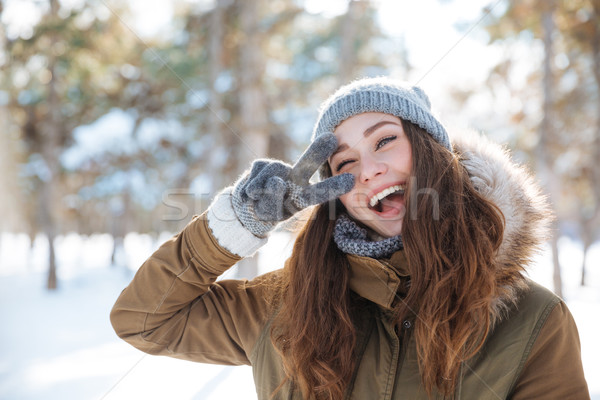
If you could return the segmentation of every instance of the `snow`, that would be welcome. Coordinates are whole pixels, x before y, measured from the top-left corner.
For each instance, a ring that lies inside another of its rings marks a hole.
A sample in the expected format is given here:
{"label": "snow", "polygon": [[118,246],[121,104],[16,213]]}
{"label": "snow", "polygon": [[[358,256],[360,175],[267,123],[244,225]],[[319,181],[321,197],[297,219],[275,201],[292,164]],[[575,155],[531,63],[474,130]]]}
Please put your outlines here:
{"label": "snow", "polygon": [[79,127],[74,130],[75,145],[65,150],[61,157],[62,164],[68,169],[75,170],[81,167],[88,159],[97,157],[106,152],[116,152],[126,154],[132,154],[137,148],[137,142],[130,136],[134,125],[134,119],[132,115],[120,109],[114,109],[100,118],[92,124]]}
{"label": "snow", "polygon": [[[164,232],[155,239],[147,235],[129,234],[125,239],[125,267],[109,266],[113,239],[108,235],[83,236],[73,233],[56,239],[59,262],[59,290],[52,292],[45,291],[47,244],[43,236],[36,237],[32,247],[27,235],[3,233],[0,237],[0,314],[3,324],[0,334],[0,399],[128,399],[135,398],[212,399],[256,399],[250,367],[231,367],[199,364],[174,359],[146,355],[117,338],[109,323],[109,312],[120,291],[127,285],[139,265],[170,233]],[[583,363],[592,398],[600,400],[600,367],[597,362],[600,355],[600,343],[594,339],[600,328],[600,272],[597,267],[600,260],[600,243],[590,250],[587,269],[588,286],[580,289],[579,284],[582,255],[580,243],[564,238],[560,242],[563,263],[564,295],[578,325],[581,338]],[[292,239],[283,233],[274,236],[259,255],[260,273],[267,271],[266,265],[281,266],[292,246]],[[530,273],[531,278],[550,288],[553,280],[547,251],[538,258]],[[233,277],[236,270],[229,270],[225,276]]]}
{"label": "snow", "polygon": [[135,112],[115,108],[90,124],[77,127],[73,132],[75,143],[61,154],[61,162],[64,167],[70,170],[76,170],[82,167],[87,161],[102,158],[107,154],[118,155],[131,155],[142,149],[149,152],[156,151],[161,140],[167,138],[172,142],[190,140],[185,136],[190,134],[177,120],[163,120],[151,118],[145,118],[138,129],[134,138],[133,131],[135,123]]}

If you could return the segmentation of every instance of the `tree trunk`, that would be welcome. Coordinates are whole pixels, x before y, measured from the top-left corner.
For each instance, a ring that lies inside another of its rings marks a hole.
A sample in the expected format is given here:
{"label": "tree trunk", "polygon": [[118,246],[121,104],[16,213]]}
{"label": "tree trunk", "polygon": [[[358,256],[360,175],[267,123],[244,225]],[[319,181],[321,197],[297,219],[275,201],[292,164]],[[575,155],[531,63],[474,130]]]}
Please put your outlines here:
{"label": "tree trunk", "polygon": [[[217,145],[227,147],[227,141],[231,139],[229,131],[226,135],[222,135],[223,129],[226,125],[222,117],[223,97],[217,86],[217,82],[223,70],[223,55],[225,16],[225,9],[229,4],[230,0],[216,0],[210,22],[209,52],[208,71],[210,79],[210,95],[208,119],[208,132],[218,144]],[[206,164],[210,166],[217,165],[222,165],[223,161],[216,159],[220,156],[219,152],[209,152],[210,161]],[[215,176],[211,184],[212,188],[219,187],[232,183],[219,181]],[[220,178],[227,181],[227,178]]]}
{"label": "tree trunk", "polygon": [[47,289],[52,290],[57,289],[58,285],[57,275],[56,260],[55,249],[54,242],[55,236],[51,235],[51,233],[47,232],[48,237],[49,249],[49,267],[47,283]]}
{"label": "tree trunk", "polygon": [[125,189],[122,195],[119,199],[119,203],[111,204],[110,210],[113,220],[112,225],[113,247],[113,251],[111,257],[111,266],[125,266],[125,261],[123,257],[125,253],[124,246],[124,237],[131,228],[130,226],[131,212],[131,196],[129,189]]}
{"label": "tree trunk", "polygon": [[[538,171],[541,179],[548,192],[551,201],[557,212],[557,218],[559,217],[556,202],[559,197],[558,177],[554,176],[555,175],[551,165],[551,157],[549,156],[550,146],[554,136],[553,114],[554,100],[554,89],[552,63],[554,58],[553,43],[553,33],[555,28],[553,17],[554,6],[553,1],[549,0],[545,5],[542,16],[544,50],[543,71],[543,117],[540,128],[540,137],[537,149],[537,153]],[[554,290],[557,295],[562,297],[562,282],[559,256],[558,239],[560,235],[559,224],[555,224],[553,231],[553,236],[551,242],[553,266],[553,276]]]}
{"label": "tree trunk", "polygon": [[216,0],[210,21],[209,54],[209,67],[208,69],[211,87],[210,90],[209,115],[208,119],[209,133],[215,137],[220,137],[220,133],[222,122],[220,115],[222,104],[222,97],[220,92],[216,86],[217,81],[223,69],[223,64],[222,60],[223,54],[222,50],[224,34],[224,0]]}
{"label": "tree trunk", "polygon": [[58,284],[57,279],[57,270],[55,250],[54,245],[56,234],[56,232],[53,209],[54,199],[54,189],[53,185],[56,178],[51,177],[42,182],[41,195],[39,202],[41,226],[48,242],[49,255],[48,262],[48,266],[47,289],[52,290],[57,289]]}
{"label": "tree trunk", "polygon": [[261,0],[241,2],[241,27],[247,39],[240,45],[240,62],[241,68],[240,73],[241,83],[240,88],[241,126],[243,130],[240,135],[242,160],[247,164],[257,158],[267,157],[269,138],[268,129],[268,119],[265,105],[266,101],[263,90],[264,56],[261,45],[263,35],[259,29],[260,17],[258,11],[262,9]]}
{"label": "tree trunk", "polygon": [[[596,21],[596,23],[592,24],[594,29],[592,38],[593,60],[593,65],[594,77],[596,85],[596,92],[600,94],[600,11],[600,0],[592,0],[593,10],[592,21]],[[600,160],[600,97],[597,97],[596,128],[594,145],[595,160]],[[594,187],[596,199],[596,204],[600,205],[600,168],[594,168]]]}
{"label": "tree trunk", "polygon": [[[591,20],[596,22],[592,24],[594,30],[592,38],[593,64],[594,78],[596,85],[596,93],[600,95],[600,0],[592,0],[592,7],[593,13]],[[593,175],[594,201],[595,208],[590,227],[590,245],[596,240],[597,228],[600,224],[600,168],[592,167]],[[597,96],[597,100],[596,125],[594,141],[594,160],[600,160],[600,96]],[[585,280],[582,274],[582,286]]]}
{"label": "tree trunk", "polygon": [[35,230],[31,227],[30,226],[30,230],[27,232],[30,240],[29,245],[29,250],[27,256],[27,267],[29,272],[33,271],[34,270],[34,266],[33,259],[36,234]]}
{"label": "tree trunk", "polygon": [[338,87],[345,84],[352,80],[356,64],[356,53],[355,44],[359,2],[350,0],[348,4],[348,9],[341,22],[341,32],[340,36],[341,42],[340,60],[339,62],[340,68],[338,78]]}
{"label": "tree trunk", "polygon": [[581,269],[581,278],[580,285],[585,287],[585,277],[587,258],[588,252],[591,245],[593,241],[592,227],[586,225],[584,228],[584,234],[582,238],[583,242],[583,257]]}
{"label": "tree trunk", "polygon": [[[41,137],[41,152],[47,168],[47,175],[42,183],[42,193],[40,205],[42,228],[47,238],[49,246],[48,274],[47,287],[51,291],[57,288],[57,267],[54,243],[56,235],[56,218],[55,214],[56,202],[56,190],[59,184],[60,165],[59,161],[60,139],[60,105],[57,93],[56,64],[55,56],[51,55],[48,62],[48,67],[51,72],[52,76],[48,86],[48,122],[41,127],[43,131]],[[58,18],[58,0],[50,0],[52,18]],[[57,40],[55,33],[52,33],[50,43],[52,49]]]}
{"label": "tree trunk", "polygon": [[562,297],[562,280],[560,266],[559,254],[558,239],[558,235],[556,234],[552,236],[551,243],[552,256],[553,266],[553,281],[554,291],[557,296]]}
{"label": "tree trunk", "polygon": [[[247,168],[254,159],[266,157],[268,153],[269,135],[269,129],[265,95],[263,89],[264,57],[261,45],[263,36],[259,30],[260,20],[260,11],[263,7],[262,0],[251,1],[243,1],[238,3],[241,8],[240,13],[240,25],[246,39],[240,46],[240,103],[241,127],[239,149],[240,158],[243,168]],[[258,275],[258,262],[257,257],[243,259],[238,265],[238,273],[240,277],[251,278]]]}

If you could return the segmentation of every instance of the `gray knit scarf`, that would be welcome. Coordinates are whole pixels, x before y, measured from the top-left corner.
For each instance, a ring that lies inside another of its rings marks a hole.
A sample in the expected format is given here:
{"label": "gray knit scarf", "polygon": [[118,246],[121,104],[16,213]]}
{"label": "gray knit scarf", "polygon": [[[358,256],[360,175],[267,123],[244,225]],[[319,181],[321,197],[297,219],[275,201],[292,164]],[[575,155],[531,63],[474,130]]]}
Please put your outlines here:
{"label": "gray knit scarf", "polygon": [[390,256],[395,252],[403,248],[402,240],[400,235],[388,238],[378,241],[369,240],[367,230],[361,227],[346,214],[341,214],[337,219],[334,231],[334,240],[340,250],[345,253],[374,258],[386,258]]}

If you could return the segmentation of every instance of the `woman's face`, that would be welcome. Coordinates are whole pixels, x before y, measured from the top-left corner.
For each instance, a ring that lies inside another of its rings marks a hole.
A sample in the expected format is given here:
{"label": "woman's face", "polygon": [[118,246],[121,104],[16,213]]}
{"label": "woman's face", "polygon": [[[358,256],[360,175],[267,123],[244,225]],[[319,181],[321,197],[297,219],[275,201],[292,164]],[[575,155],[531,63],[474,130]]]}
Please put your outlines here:
{"label": "woman's face", "polygon": [[351,216],[385,238],[401,234],[402,222],[406,212],[404,192],[410,177],[412,166],[412,155],[411,146],[403,129],[399,118],[385,113],[369,112],[356,115],[347,119],[336,128],[334,133],[338,141],[338,148],[328,160],[333,175],[350,172],[355,178],[355,186],[351,191],[339,198]]}

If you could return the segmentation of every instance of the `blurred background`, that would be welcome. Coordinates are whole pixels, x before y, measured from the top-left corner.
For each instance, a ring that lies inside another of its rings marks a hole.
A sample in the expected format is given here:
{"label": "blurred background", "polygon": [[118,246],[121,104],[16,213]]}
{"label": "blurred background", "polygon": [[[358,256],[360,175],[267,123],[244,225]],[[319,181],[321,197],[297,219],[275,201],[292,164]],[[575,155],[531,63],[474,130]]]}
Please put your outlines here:
{"label": "blurred background", "polygon": [[[320,103],[339,85],[364,76],[390,75],[422,86],[429,95],[437,115],[454,133],[467,128],[481,131],[511,150],[516,160],[536,173],[557,212],[553,237],[530,271],[530,276],[565,298],[576,319],[581,334],[584,365],[592,397],[600,400],[600,346],[593,335],[600,329],[600,166],[600,0],[425,0],[419,1],[377,0],[128,0],[0,0],[0,299],[0,399],[70,398],[255,398],[250,368],[209,366],[146,356],[117,339],[108,322],[109,309],[144,259],[162,242],[185,226],[194,214],[203,212],[219,189],[229,185],[257,157],[275,157],[292,163],[308,144]],[[283,264],[294,237],[279,231],[258,255],[235,266],[226,277],[251,277]]]}

